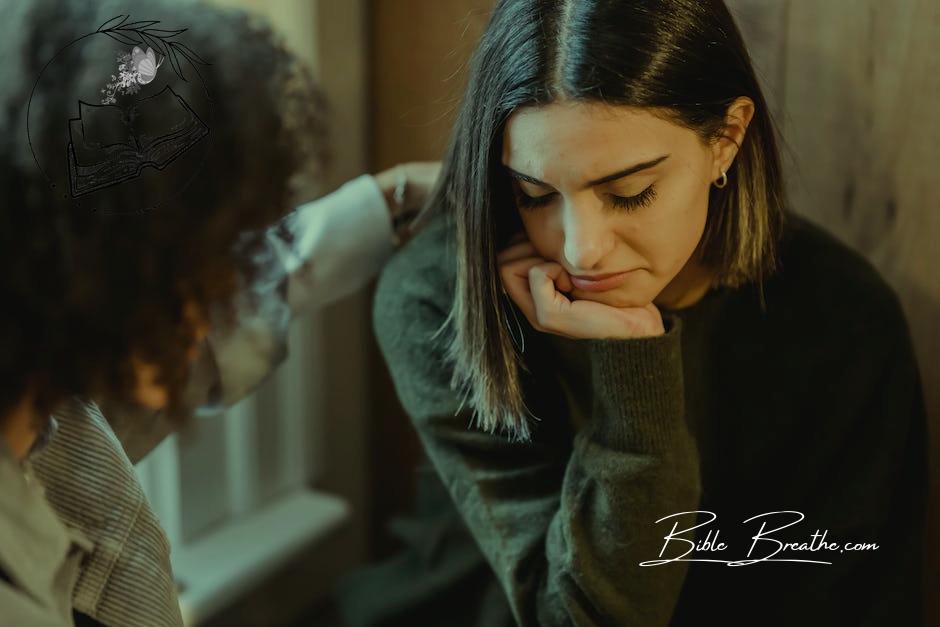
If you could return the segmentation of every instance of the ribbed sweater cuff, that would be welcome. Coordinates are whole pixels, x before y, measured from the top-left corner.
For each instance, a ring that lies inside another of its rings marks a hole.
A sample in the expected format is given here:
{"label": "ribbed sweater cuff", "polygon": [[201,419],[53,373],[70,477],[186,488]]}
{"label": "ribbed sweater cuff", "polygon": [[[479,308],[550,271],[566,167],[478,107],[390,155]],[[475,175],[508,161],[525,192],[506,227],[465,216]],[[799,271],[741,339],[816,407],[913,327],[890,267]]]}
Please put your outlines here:
{"label": "ribbed sweater cuff", "polygon": [[680,337],[682,329],[681,319],[673,314],[663,313],[665,334],[661,336],[642,337],[626,339],[589,339],[592,370],[593,402],[592,439],[605,446],[619,450],[661,452],[671,449],[675,438],[685,431],[683,375]]}

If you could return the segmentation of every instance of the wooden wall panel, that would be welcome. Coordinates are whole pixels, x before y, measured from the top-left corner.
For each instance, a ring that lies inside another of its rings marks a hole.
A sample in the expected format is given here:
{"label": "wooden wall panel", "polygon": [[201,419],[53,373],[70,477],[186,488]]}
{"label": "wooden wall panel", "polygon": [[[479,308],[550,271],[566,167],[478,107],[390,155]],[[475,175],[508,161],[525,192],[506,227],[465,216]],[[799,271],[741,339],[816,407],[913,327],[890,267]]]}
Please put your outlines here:
{"label": "wooden wall panel", "polygon": [[488,20],[494,0],[372,0],[373,56],[372,156],[375,168],[384,168],[401,161],[438,159],[442,156],[454,119],[454,108],[462,95],[466,77],[465,66]]}
{"label": "wooden wall panel", "polygon": [[[809,0],[729,0],[757,64],[766,68],[769,98],[792,154],[785,155],[788,187],[795,210],[818,221],[871,260],[900,295],[917,349],[928,412],[931,488],[927,538],[926,589],[937,590],[940,585],[940,403],[940,251],[935,242],[940,236],[940,197],[935,174],[940,158],[940,120],[935,103],[940,95],[940,62],[936,54],[936,42],[940,40],[940,4],[933,0],[905,0],[889,3],[872,0],[820,2]],[[940,600],[927,599],[928,624],[940,624]]]}
{"label": "wooden wall panel", "polygon": [[781,123],[785,116],[783,108],[786,73],[785,59],[787,11],[789,4],[789,0],[770,2],[766,0],[733,0],[727,3],[747,44],[750,57],[774,118]]}
{"label": "wooden wall panel", "polygon": [[[940,519],[940,462],[940,297],[940,249],[934,244],[940,235],[940,197],[935,174],[940,156],[940,122],[935,103],[940,94],[940,66],[936,54],[936,42],[940,40],[940,5],[934,0],[910,0],[888,3],[872,0],[845,2],[820,2],[793,0],[789,12],[785,106],[790,118],[786,131],[800,157],[800,173],[791,179],[793,199],[802,212],[815,217],[865,254],[879,269],[901,296],[914,338],[923,380],[930,428],[931,474],[931,513],[928,521],[927,590],[936,590],[940,583],[940,543],[935,530]],[[928,611],[933,625],[940,622],[939,602],[930,594]]]}
{"label": "wooden wall panel", "polygon": [[[371,55],[371,163],[373,172],[410,160],[438,160],[442,157],[466,79],[466,64],[488,19],[493,0],[372,0],[370,14],[372,50]],[[420,446],[409,420],[401,408],[386,368],[373,341],[372,391],[373,421],[370,427],[371,544],[373,557],[380,558],[393,552],[398,544],[384,531],[388,520],[394,515],[409,511],[413,502],[413,469],[420,452]]]}

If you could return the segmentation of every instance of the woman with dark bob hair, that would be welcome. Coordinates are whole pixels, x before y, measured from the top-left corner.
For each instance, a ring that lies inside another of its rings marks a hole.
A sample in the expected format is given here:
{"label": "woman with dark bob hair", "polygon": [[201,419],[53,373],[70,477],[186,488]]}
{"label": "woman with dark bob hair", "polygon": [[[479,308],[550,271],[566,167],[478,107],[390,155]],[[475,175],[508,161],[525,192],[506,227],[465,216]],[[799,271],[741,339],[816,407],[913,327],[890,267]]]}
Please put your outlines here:
{"label": "woman with dark bob hair", "polygon": [[829,233],[789,208],[786,200],[774,124],[737,26],[722,0],[500,0],[479,43],[436,195],[423,217],[428,226],[384,267],[374,305],[374,326],[401,401],[416,429],[433,472],[419,488],[421,517],[395,523],[416,553],[371,575],[386,578],[398,601],[390,619],[351,605],[356,589],[377,585],[364,573],[345,590],[344,610],[361,624],[563,625],[919,625],[925,484],[925,415],[920,378],[900,300],[870,263]]}

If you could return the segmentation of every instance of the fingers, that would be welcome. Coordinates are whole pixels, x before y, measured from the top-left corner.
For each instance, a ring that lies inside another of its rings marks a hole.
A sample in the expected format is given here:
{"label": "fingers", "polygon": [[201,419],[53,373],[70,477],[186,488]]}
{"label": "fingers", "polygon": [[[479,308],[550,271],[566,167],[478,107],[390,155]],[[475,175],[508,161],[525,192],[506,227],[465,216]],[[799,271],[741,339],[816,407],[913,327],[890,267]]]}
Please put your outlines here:
{"label": "fingers", "polygon": [[548,331],[545,325],[555,311],[570,306],[570,301],[557,290],[570,292],[573,288],[569,275],[560,264],[547,261],[540,256],[524,232],[518,232],[509,241],[510,245],[497,255],[501,280],[504,290],[524,314],[534,328],[540,331]]}
{"label": "fingers", "polygon": [[504,290],[522,311],[532,324],[536,324],[535,309],[530,290],[529,275],[529,269],[545,260],[539,257],[525,257],[520,259],[508,262],[500,266],[500,274]]}
{"label": "fingers", "polygon": [[554,319],[557,314],[566,310],[572,304],[566,297],[558,292],[556,282],[564,272],[563,266],[555,262],[544,262],[532,266],[529,271],[529,284],[535,310],[535,316],[538,323],[545,329],[552,331],[559,331],[554,324]]}
{"label": "fingers", "polygon": [[523,310],[527,308],[531,309],[530,302],[531,298],[528,294],[528,270],[532,265],[545,261],[538,254],[533,245],[529,242],[524,233],[518,233],[509,241],[514,243],[497,254],[497,260],[503,284],[503,288]]}
{"label": "fingers", "polygon": [[440,173],[441,167],[441,162],[411,162],[400,165],[404,168],[409,183],[417,186],[422,189],[430,189],[434,184]]}
{"label": "fingers", "polygon": [[559,291],[566,292],[571,292],[574,288],[573,284],[567,271],[561,265],[556,263],[557,267],[557,276],[553,277],[555,282],[556,287]]}
{"label": "fingers", "polygon": [[538,324],[546,328],[549,323],[551,310],[555,295],[555,288],[549,270],[550,261],[532,266],[528,276],[535,312],[535,317]]}

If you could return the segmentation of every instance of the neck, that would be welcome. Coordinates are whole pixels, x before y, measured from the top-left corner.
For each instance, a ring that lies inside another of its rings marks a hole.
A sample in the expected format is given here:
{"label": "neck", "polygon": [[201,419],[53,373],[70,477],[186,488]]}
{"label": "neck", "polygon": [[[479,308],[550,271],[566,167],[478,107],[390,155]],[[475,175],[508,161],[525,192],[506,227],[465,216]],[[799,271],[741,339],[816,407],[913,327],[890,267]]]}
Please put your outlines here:
{"label": "neck", "polygon": [[693,256],[676,276],[660,293],[654,300],[654,304],[660,307],[676,310],[689,307],[700,301],[714,284],[714,272],[699,263],[697,257]]}
{"label": "neck", "polygon": [[32,404],[32,395],[26,394],[10,413],[0,419],[0,435],[7,447],[18,461],[26,458],[38,435],[36,428],[38,423],[37,416]]}

